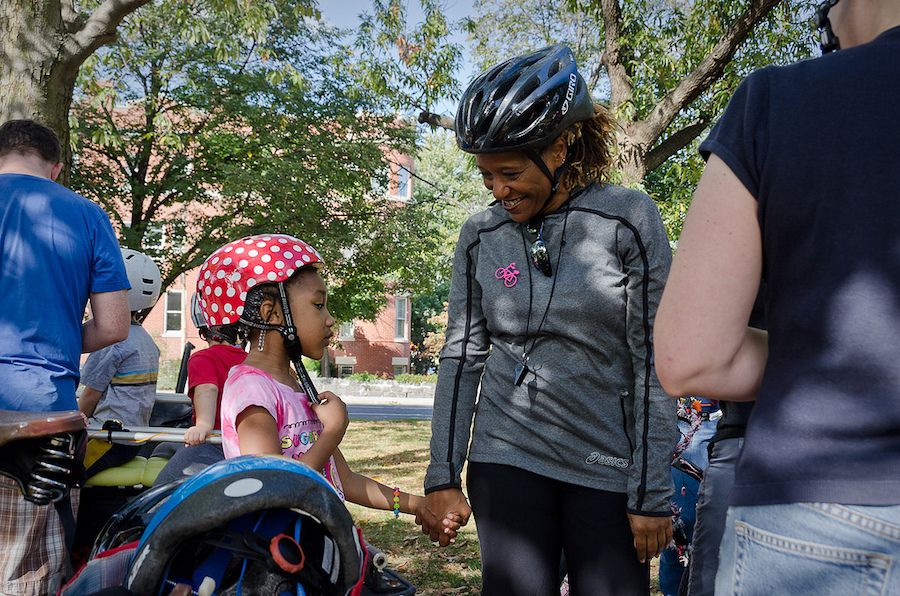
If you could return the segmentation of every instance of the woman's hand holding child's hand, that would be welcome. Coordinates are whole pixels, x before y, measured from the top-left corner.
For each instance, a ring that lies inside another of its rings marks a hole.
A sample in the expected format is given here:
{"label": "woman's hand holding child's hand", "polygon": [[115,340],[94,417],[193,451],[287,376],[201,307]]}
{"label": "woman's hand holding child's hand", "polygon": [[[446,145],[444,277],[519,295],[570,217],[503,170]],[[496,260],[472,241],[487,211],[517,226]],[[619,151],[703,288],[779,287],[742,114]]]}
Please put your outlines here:
{"label": "woman's hand holding child's hand", "polygon": [[423,499],[416,507],[414,512],[417,524],[421,526],[423,533],[430,534],[433,541],[438,541],[441,546],[446,546],[450,543],[454,542],[460,528],[468,522],[468,516],[464,516],[455,511],[447,511],[442,519],[437,518],[435,514],[427,508]]}

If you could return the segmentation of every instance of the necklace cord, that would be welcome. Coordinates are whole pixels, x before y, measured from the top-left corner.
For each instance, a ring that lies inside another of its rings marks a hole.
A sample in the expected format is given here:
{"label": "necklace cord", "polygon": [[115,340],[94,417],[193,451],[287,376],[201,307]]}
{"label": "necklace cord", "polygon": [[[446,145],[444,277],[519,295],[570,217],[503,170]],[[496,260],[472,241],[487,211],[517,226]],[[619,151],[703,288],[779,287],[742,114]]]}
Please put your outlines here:
{"label": "necklace cord", "polygon": [[[553,277],[550,293],[546,307],[534,335],[531,338],[531,348],[528,347],[529,331],[533,305],[533,290],[531,266],[527,267],[529,280],[529,305],[525,331],[525,338],[523,342],[523,348],[522,363],[527,365],[528,354],[533,350],[550,308],[555,291],[556,284],[559,274],[559,266],[563,247],[565,243],[566,232],[568,216],[571,208],[571,203],[567,201],[561,238],[556,264],[556,273]],[[520,225],[520,229],[526,254],[526,258],[529,258],[527,241],[525,237],[524,225]]]}

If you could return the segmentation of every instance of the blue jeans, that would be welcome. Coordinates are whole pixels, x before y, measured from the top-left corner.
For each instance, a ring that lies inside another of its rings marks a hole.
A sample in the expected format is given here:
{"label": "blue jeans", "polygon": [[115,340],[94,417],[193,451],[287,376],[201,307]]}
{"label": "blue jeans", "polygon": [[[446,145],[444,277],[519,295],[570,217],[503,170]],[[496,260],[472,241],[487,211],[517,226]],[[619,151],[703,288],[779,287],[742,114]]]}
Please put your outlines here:
{"label": "blue jeans", "polygon": [[[688,541],[692,539],[695,524],[699,482],[672,466],[671,471],[675,492],[672,501],[680,510],[680,519],[684,524],[684,530]],[[717,420],[703,421],[693,436],[688,446],[682,454],[684,458],[704,471],[708,464],[708,446],[717,429]],[[677,594],[684,568],[674,548],[666,548],[660,556],[659,576],[660,590],[665,596],[673,596]],[[691,425],[680,419],[677,425],[683,437],[689,430]]]}
{"label": "blue jeans", "polygon": [[900,506],[852,506],[824,503],[795,503],[776,505],[730,507],[720,552],[720,562],[716,583],[716,595],[768,596],[785,594],[793,596],[852,595],[877,595],[900,594],[900,575],[895,568],[900,560]]}
{"label": "blue jeans", "polygon": [[726,521],[728,496],[734,483],[736,461],[741,450],[744,438],[718,439],[713,445],[710,453],[709,464],[705,470],[698,494],[693,537],[690,548],[690,574],[687,592],[689,596],[714,596],[716,572],[719,560],[719,549]]}

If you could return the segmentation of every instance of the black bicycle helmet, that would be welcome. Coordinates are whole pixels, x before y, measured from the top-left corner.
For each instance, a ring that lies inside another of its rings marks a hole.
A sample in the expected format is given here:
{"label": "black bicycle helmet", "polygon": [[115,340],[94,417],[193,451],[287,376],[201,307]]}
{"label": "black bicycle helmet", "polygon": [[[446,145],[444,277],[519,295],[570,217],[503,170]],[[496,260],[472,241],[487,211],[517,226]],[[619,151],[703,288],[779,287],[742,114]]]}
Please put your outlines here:
{"label": "black bicycle helmet", "polygon": [[188,477],[184,477],[171,482],[155,486],[134,497],[124,504],[114,515],[109,518],[96,539],[92,548],[89,558],[92,559],[104,552],[140,540],[147,525],[155,513]]}
{"label": "black bicycle helmet", "polygon": [[512,58],[485,71],[474,80],[465,91],[459,105],[455,121],[457,143],[461,150],[470,153],[493,153],[546,147],[574,123],[593,118],[594,104],[583,78],[578,74],[574,53],[564,44],[555,44],[525,55]]}
{"label": "black bicycle helmet", "polygon": [[188,584],[195,590],[204,582],[214,581],[216,595],[304,593],[308,595],[345,596],[361,584],[365,551],[350,514],[334,489],[322,476],[300,462],[275,456],[243,456],[214,464],[179,485],[153,514],[142,535],[123,585],[136,596],[166,595],[178,582]]}

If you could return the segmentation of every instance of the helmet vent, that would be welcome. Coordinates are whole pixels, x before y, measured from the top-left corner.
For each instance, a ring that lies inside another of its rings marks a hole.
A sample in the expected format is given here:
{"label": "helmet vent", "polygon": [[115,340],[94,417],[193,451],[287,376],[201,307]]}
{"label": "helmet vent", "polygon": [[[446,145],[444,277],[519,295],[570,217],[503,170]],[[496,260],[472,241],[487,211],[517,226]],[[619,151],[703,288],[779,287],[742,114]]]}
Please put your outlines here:
{"label": "helmet vent", "polygon": [[471,105],[481,105],[483,100],[483,92],[479,91],[476,96],[472,99]]}
{"label": "helmet vent", "polygon": [[518,68],[525,69],[540,61],[542,56],[536,54],[524,60],[520,64]]}
{"label": "helmet vent", "polygon": [[516,102],[520,102],[524,100],[536,90],[540,87],[540,79],[536,76],[527,79],[517,91],[514,99]]}
{"label": "helmet vent", "polygon": [[558,73],[562,69],[563,65],[560,60],[555,60],[549,65],[548,72],[548,77],[551,77]]}
{"label": "helmet vent", "polygon": [[512,87],[516,81],[512,78],[508,78],[498,85],[491,95],[493,99],[498,100],[504,98],[509,92]]}

